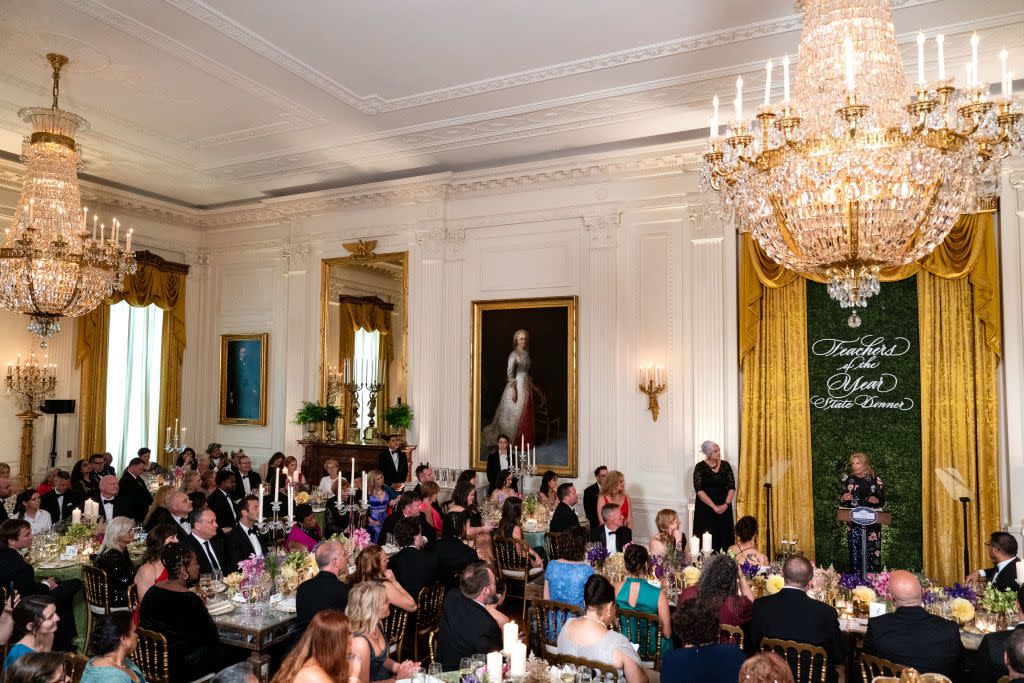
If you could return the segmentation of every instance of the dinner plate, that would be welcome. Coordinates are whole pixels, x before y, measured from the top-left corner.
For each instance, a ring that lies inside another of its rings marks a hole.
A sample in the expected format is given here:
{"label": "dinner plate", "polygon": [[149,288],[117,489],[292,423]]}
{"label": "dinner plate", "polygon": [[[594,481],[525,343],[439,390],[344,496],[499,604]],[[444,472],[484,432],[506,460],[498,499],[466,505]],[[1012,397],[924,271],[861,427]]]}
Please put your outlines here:
{"label": "dinner plate", "polygon": [[208,605],[208,611],[211,616],[218,616],[230,613],[235,610],[235,605],[228,601],[221,601]]}
{"label": "dinner plate", "polygon": [[295,598],[286,598],[274,603],[273,604],[274,609],[280,612],[289,614],[297,612]]}

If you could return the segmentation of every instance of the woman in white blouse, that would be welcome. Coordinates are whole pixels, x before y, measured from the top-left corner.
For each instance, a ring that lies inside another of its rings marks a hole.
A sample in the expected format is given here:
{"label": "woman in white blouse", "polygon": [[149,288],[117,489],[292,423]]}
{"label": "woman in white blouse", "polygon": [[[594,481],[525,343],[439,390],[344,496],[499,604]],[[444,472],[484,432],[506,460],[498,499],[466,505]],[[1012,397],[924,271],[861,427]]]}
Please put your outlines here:
{"label": "woman in white blouse", "polygon": [[330,494],[337,492],[338,488],[339,466],[338,462],[333,458],[327,460],[324,464],[324,468],[327,473],[320,481],[318,487],[320,490]]}
{"label": "woman in white blouse", "polygon": [[33,490],[26,490],[18,495],[17,506],[18,517],[30,523],[32,534],[34,535],[46,532],[52,527],[52,520],[50,514],[45,510],[40,509],[40,497],[37,491]]}

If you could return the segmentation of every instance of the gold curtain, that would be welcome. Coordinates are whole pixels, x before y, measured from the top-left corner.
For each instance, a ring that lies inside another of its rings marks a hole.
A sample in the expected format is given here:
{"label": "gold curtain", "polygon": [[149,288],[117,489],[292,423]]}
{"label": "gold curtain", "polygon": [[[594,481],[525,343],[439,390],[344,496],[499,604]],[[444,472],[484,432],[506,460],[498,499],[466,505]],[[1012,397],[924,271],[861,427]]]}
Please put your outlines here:
{"label": "gold curtain", "polygon": [[[81,458],[105,449],[106,386],[109,324],[109,307],[123,300],[135,308],[156,305],[165,312],[162,326],[159,425],[167,425],[180,416],[182,363],[186,343],[185,306],[185,284],[189,266],[170,262],[148,252],[139,252],[137,273],[126,276],[123,291],[115,293],[93,311],[79,319],[76,352],[76,364],[81,370],[79,441]],[[158,429],[158,442],[153,449],[159,462],[165,465],[170,464],[170,456],[164,452],[165,434],[164,429]]]}
{"label": "gold curtain", "polygon": [[[361,298],[342,296],[340,300],[341,304],[341,328],[339,356],[341,360],[354,358],[354,345],[355,333],[360,329],[380,332],[378,355],[378,359],[386,363],[385,368],[389,367],[393,357],[393,337],[391,329],[391,319],[393,306],[376,297]],[[383,428],[382,410],[389,404],[388,382],[386,376],[381,390],[377,397],[376,424]],[[346,395],[344,409],[348,414],[350,397]]]}
{"label": "gold curtain", "polygon": [[[984,557],[984,539],[999,526],[997,369],[1000,352],[1001,327],[998,262],[991,214],[962,215],[942,245],[920,263],[882,272],[881,280],[894,281],[918,274],[922,419],[922,517],[924,568],[930,576],[948,583],[959,578],[962,543],[959,503],[950,499],[935,477],[935,467],[956,467],[973,491],[969,520],[970,547],[974,563]],[[793,273],[771,261],[748,235],[744,235],[740,271],[739,353],[744,389],[741,434],[741,477],[738,506],[743,514],[757,513],[764,520],[761,480],[775,459],[788,458],[795,473],[810,476],[809,419],[794,418],[790,392],[796,391],[787,373],[804,378],[798,394],[807,406],[807,367],[805,330],[799,357],[789,349],[797,325],[806,326],[806,300],[793,295],[784,306],[773,295],[793,285],[805,292],[803,278],[808,277],[820,282],[821,278]],[[813,534],[813,519],[809,533],[780,517],[772,533],[797,531],[806,549]],[[791,510],[793,499],[779,495],[776,510]],[[785,401],[773,394],[786,390]],[[772,356],[785,353],[785,362]],[[807,442],[806,450],[793,445]]]}

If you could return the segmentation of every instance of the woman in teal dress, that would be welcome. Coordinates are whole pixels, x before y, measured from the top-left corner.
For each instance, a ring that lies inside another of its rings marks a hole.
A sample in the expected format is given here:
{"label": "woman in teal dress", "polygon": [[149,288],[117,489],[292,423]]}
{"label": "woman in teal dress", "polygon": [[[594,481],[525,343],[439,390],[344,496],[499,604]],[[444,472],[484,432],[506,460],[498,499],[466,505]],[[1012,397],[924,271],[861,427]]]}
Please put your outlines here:
{"label": "woman in teal dress", "polygon": [[[649,582],[650,574],[650,556],[646,548],[637,544],[631,544],[624,550],[624,561],[627,577],[620,583],[616,584],[616,604],[620,610],[630,610],[652,614],[658,616],[660,623],[662,654],[672,649],[671,627],[669,603],[666,593],[660,588]],[[657,644],[651,639],[647,642],[641,642],[639,651],[642,658],[653,658]],[[628,617],[619,616],[624,623]],[[623,632],[627,631],[623,622]]]}
{"label": "woman in teal dress", "polygon": [[130,658],[137,648],[138,641],[135,626],[130,612],[120,611],[99,618],[94,628],[90,645],[90,651],[98,654],[90,659],[86,665],[81,679],[82,683],[145,683],[144,677],[140,669]]}

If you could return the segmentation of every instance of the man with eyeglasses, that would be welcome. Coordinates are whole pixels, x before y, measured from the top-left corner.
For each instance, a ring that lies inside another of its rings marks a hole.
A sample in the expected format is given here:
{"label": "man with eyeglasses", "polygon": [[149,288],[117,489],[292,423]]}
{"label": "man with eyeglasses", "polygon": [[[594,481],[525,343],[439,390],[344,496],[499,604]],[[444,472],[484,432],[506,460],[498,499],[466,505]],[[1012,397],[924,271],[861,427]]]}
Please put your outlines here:
{"label": "man with eyeglasses", "polygon": [[1018,544],[1013,535],[1003,531],[996,531],[991,534],[990,539],[986,544],[993,566],[987,569],[974,571],[966,578],[969,583],[977,584],[983,579],[987,580],[993,586],[1001,590],[1017,590],[1019,583],[1024,577],[1017,577]]}

